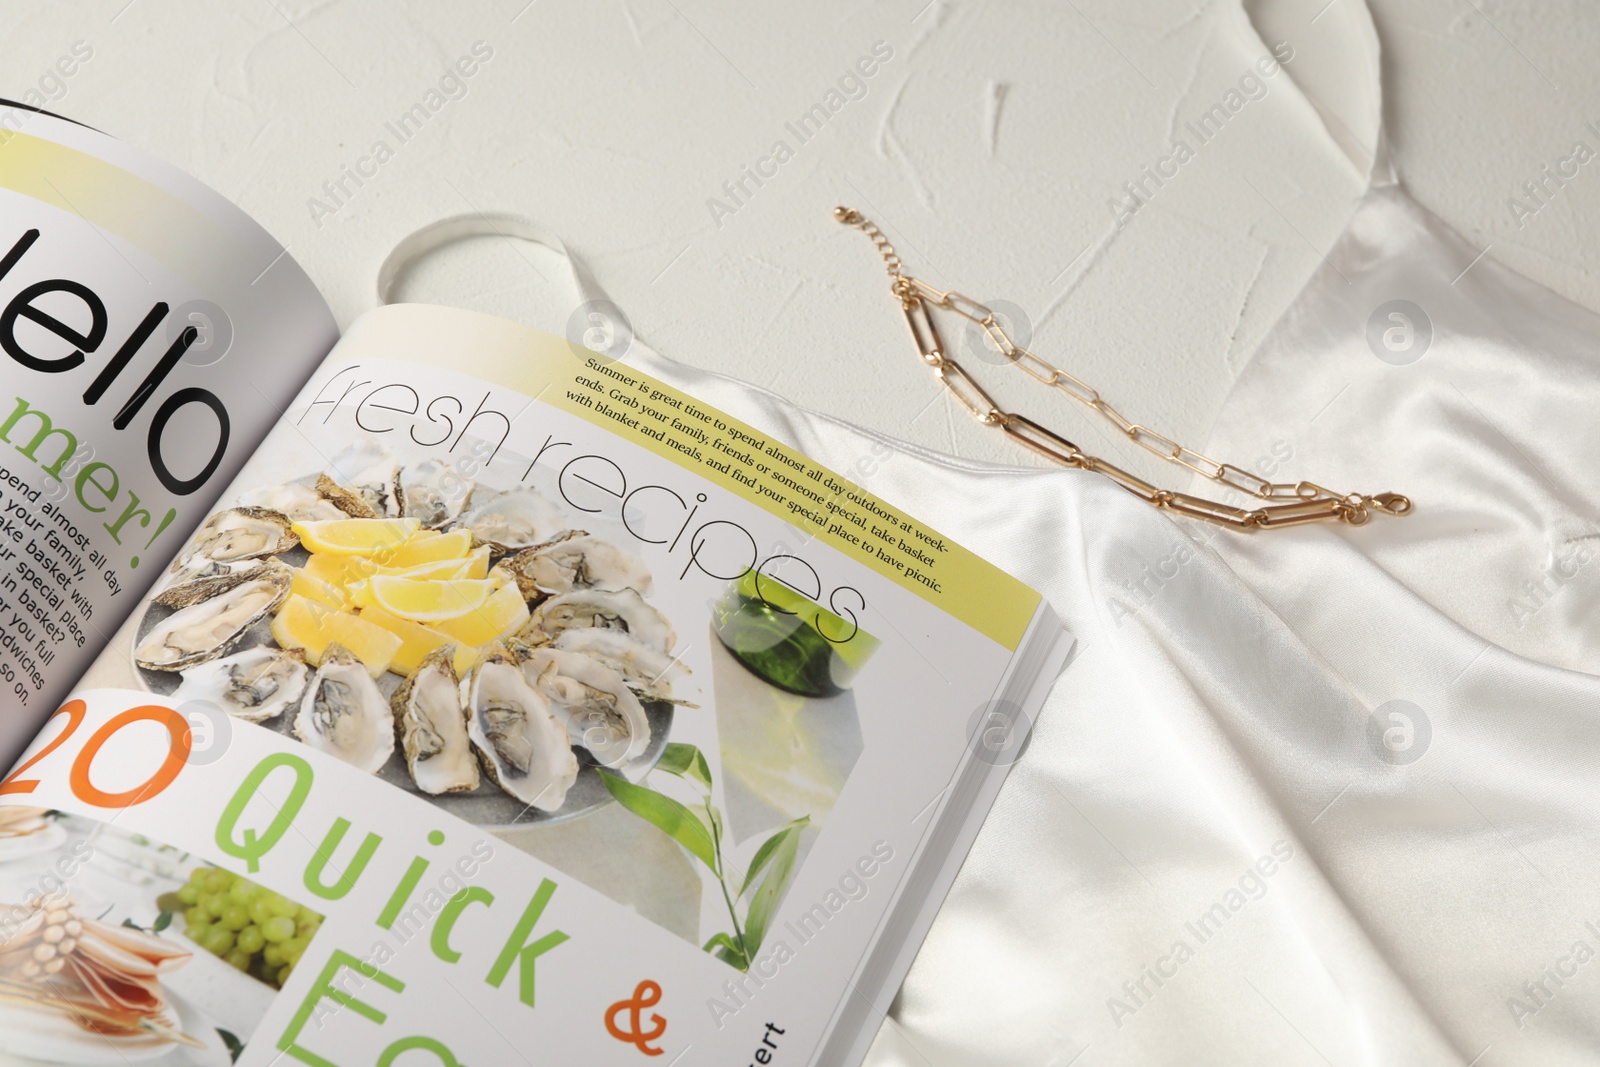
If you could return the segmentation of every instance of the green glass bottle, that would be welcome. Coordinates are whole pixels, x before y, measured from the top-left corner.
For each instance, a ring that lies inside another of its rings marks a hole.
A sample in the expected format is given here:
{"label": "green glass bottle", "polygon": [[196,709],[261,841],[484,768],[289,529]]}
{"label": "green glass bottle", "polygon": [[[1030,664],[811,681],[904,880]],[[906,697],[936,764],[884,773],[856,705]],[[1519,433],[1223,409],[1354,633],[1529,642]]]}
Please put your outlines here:
{"label": "green glass bottle", "polygon": [[740,663],[764,680],[783,689],[808,697],[832,696],[849,688],[880,642],[856,624],[824,608],[776,578],[751,571],[730,584],[713,607],[712,623],[718,638]]}

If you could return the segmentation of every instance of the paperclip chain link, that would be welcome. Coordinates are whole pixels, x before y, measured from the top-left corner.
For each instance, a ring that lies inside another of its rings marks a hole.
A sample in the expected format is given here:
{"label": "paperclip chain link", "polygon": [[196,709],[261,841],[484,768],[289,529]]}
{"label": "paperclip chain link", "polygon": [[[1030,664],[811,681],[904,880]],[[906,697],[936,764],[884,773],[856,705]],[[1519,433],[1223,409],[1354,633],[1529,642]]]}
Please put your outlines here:
{"label": "paperclip chain link", "polygon": [[[1335,519],[1354,526],[1366,523],[1374,510],[1399,517],[1412,512],[1409,498],[1391,491],[1374,495],[1336,493],[1310,482],[1274,483],[1237,466],[1212,459],[1122,415],[1089,384],[1016,343],[987,306],[956,291],[940,291],[907,274],[890,241],[877,225],[854,209],[839,207],[833,212],[837,221],[865,232],[880,253],[921,359],[959,402],[981,424],[1000,427],[1017,442],[1062,465],[1098,473],[1159,508],[1246,531]],[[1025,416],[1002,410],[981,386],[947,353],[931,309],[956,313],[979,326],[1009,364],[1044,385],[1058,390],[1102,417],[1135,444],[1153,454],[1263,502],[1259,506],[1244,508],[1159,488],[1099,458],[1083,453],[1075,444]]]}

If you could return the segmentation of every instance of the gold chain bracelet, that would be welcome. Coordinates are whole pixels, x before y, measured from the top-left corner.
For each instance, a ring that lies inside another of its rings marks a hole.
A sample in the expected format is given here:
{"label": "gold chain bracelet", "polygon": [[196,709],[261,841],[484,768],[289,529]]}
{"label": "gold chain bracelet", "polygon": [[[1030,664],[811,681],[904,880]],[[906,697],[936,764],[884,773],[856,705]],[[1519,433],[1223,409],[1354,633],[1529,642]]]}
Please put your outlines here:
{"label": "gold chain bracelet", "polygon": [[[1064,466],[1091,471],[1105,476],[1156,507],[1241,530],[1286,526],[1333,519],[1357,526],[1367,522],[1373,510],[1401,517],[1412,512],[1411,500],[1399,493],[1339,494],[1310,482],[1273,483],[1232,464],[1215,461],[1121,415],[1088,384],[1013,342],[990,308],[955,291],[940,291],[905,273],[895,249],[877,225],[852,208],[837,207],[834,218],[865,233],[879,250],[891,279],[891,291],[900,304],[921,359],[969,413],[983,425],[998,426],[1023,445]],[[952,312],[978,325],[1006,361],[1043,385],[1056,388],[1099,414],[1137,445],[1162,458],[1265,502],[1250,510],[1157,487],[1101,459],[1082,452],[1075,444],[1022,415],[1006,412],[947,353],[929,307]]]}

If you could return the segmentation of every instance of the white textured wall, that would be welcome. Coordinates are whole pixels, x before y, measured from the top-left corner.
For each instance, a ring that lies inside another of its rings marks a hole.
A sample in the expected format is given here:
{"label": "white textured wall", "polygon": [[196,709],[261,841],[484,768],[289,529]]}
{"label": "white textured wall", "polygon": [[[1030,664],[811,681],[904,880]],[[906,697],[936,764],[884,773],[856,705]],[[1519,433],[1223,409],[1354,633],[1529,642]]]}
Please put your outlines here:
{"label": "white textured wall", "polygon": [[[6,96],[27,92],[79,38],[95,49],[54,107],[151,150],[215,185],[291,246],[346,323],[370,305],[371,275],[390,242],[427,219],[474,209],[519,210],[557,229],[587,257],[642,336],[669,356],[752,379],[806,404],[965,456],[1017,459],[1017,452],[943,402],[910,351],[871,248],[828,217],[838,201],[879,215],[912,269],[935,282],[1020,305],[1031,318],[1038,347],[1095,383],[1131,416],[1199,444],[1232,376],[1337,234],[1362,180],[1279,76],[1191,161],[1120,229],[1107,203],[1246,70],[1263,49],[1243,37],[1232,3],[1159,0],[981,3],[958,0],[760,4],[689,0],[381,2],[102,0],[8,5],[0,38]],[[1597,150],[1599,20],[1581,0],[1525,5],[1495,0],[1376,0],[1395,155],[1417,197],[1517,269],[1590,306],[1600,306],[1597,250],[1584,223],[1600,205],[1600,161],[1519,226],[1507,198],[1581,139]],[[408,296],[468,304],[560,331],[572,306],[540,250],[489,239],[461,244],[412,277]],[[1367,74],[1328,67],[1348,0],[1253,4],[1297,50],[1289,71],[1361,82]],[[480,39],[495,51],[467,88],[403,146],[385,128]],[[820,135],[802,145],[785,127],[880,40],[894,55]],[[999,393],[1110,456],[1126,451],[1064,402],[1036,396],[1015,375]],[[308,201],[384,138],[396,153],[336,214],[314,221]],[[706,201],[782,139],[795,155],[718,226]]]}

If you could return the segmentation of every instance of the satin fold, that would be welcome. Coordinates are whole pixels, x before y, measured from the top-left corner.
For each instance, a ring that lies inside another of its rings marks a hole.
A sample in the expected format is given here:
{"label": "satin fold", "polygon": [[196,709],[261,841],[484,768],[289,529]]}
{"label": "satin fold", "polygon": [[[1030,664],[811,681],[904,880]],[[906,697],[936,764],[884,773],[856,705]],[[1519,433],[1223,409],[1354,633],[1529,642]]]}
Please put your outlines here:
{"label": "satin fold", "polygon": [[[1600,1059],[1600,791],[1600,681],[1593,675],[1600,554],[1596,523],[1600,318],[1503,269],[1389,184],[1367,194],[1336,247],[1242,374],[1204,451],[1215,456],[1273,456],[1282,480],[1305,476],[1342,489],[1405,491],[1417,504],[1413,516],[1243,535],[1166,516],[1091,473],[983,466],[951,459],[787,405],[769,393],[642,353],[633,362],[804,450],[1042,590],[1080,640],[868,1058],[873,1067],[1044,1064],[1580,1065]],[[1416,357],[1369,340],[1374,313],[1399,299],[1427,315],[1429,343]]]}

